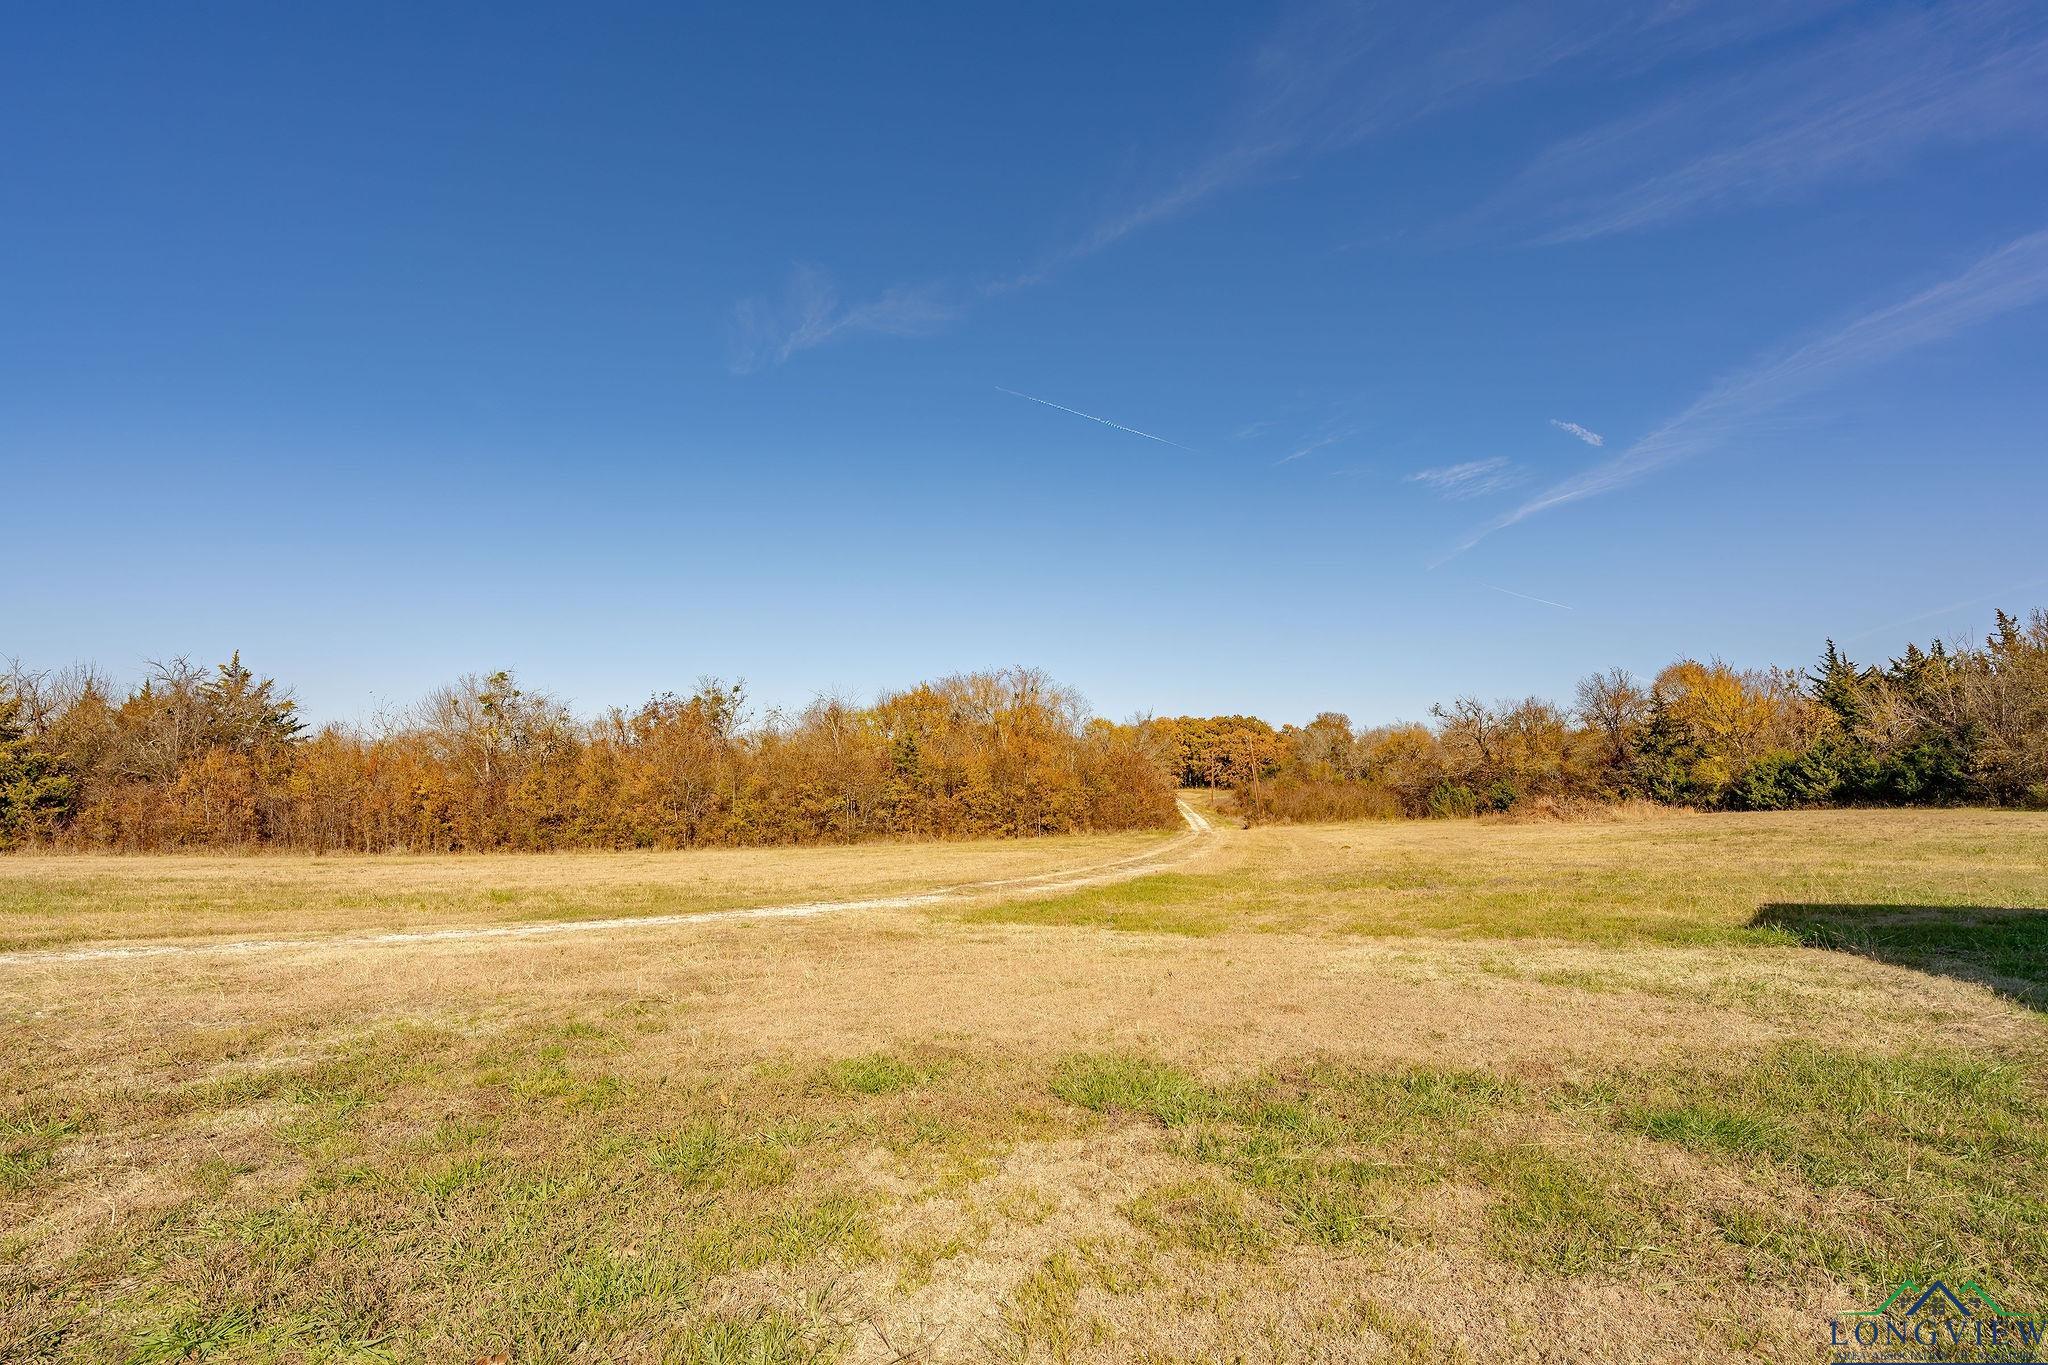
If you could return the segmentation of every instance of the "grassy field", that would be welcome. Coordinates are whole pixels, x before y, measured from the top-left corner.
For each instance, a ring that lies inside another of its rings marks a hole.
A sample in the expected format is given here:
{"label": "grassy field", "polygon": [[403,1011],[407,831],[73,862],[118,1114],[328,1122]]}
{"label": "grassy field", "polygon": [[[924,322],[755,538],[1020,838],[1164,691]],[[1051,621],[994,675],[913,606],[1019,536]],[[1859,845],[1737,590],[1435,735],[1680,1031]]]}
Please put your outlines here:
{"label": "grassy field", "polygon": [[[980,899],[836,916],[380,947],[349,943],[127,960],[0,960],[0,1361],[1454,1360],[1825,1361],[1832,1314],[1873,1307],[1901,1278],[1979,1281],[2010,1312],[2048,1312],[2048,815],[1960,811],[1689,816],[1591,824],[1363,824],[1219,831],[1167,872],[1050,897]],[[0,938],[10,948],[590,917],[869,894],[1037,873],[1156,848],[1166,835],[1119,839],[754,853],[391,860],[19,858],[0,861]]]}

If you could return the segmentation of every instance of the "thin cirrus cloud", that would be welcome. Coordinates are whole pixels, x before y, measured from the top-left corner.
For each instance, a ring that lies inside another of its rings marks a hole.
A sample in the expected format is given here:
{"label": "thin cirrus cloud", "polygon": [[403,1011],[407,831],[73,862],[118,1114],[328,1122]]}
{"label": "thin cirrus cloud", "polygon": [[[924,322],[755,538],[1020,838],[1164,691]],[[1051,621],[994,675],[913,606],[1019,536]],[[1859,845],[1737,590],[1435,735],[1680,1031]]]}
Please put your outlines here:
{"label": "thin cirrus cloud", "polygon": [[1938,147],[2048,134],[2048,9],[2009,0],[1960,2],[1892,11],[1872,22],[1843,28],[1760,70],[1751,69],[1683,91],[1652,107],[1559,142],[1540,154],[1478,214],[1536,228],[1537,241],[1553,244],[1587,240],[1657,226],[1693,215],[1802,194],[1827,181],[1888,175]]}
{"label": "thin cirrus cloud", "polygon": [[1340,152],[1414,121],[1463,106],[1572,62],[1590,63],[1608,74],[1629,75],[1809,22],[1843,6],[1847,0],[1732,0],[1721,4],[1669,3],[1619,17],[1610,0],[1524,0],[1477,19],[1450,6],[1323,0],[1293,7],[1251,58],[1236,97],[1226,106],[1204,151],[1182,165],[1165,168],[1080,232],[1021,269],[992,274],[978,283],[891,288],[867,303],[843,304],[821,271],[799,270],[783,299],[747,298],[735,310],[733,369],[741,374],[782,363],[800,352],[855,335],[918,336],[935,330],[982,302],[1043,283],[1072,265],[1229,192],[1316,158]]}
{"label": "thin cirrus cloud", "polygon": [[1273,462],[1276,467],[1294,462],[1349,439],[1357,433],[1354,429],[1346,429],[1326,432],[1304,442],[1288,454]]}
{"label": "thin cirrus cloud", "polygon": [[1128,196],[1083,232],[1049,252],[1029,268],[985,285],[981,292],[993,296],[1045,282],[1068,267],[1223,194],[1255,182],[1285,165],[1337,152],[1426,115],[1462,104],[1484,91],[1520,81],[1588,48],[1609,25],[1591,1],[1558,7],[1519,3],[1476,23],[1426,6],[1397,7],[1371,3],[1314,3],[1295,6],[1254,54],[1237,96],[1227,107],[1205,152]]}
{"label": "thin cirrus cloud", "polygon": [[1549,422],[1551,426],[1576,438],[1588,445],[1595,447],[1605,446],[1604,436],[1580,424],[1552,418]]}
{"label": "thin cirrus cloud", "polygon": [[1525,481],[1525,476],[1515,469],[1505,456],[1422,470],[1408,476],[1408,481],[1425,485],[1445,498],[1456,500],[1472,499],[1507,490]]}
{"label": "thin cirrus cloud", "polygon": [[1524,80],[1593,46],[1612,28],[1596,2],[1561,6],[1511,5],[1478,22],[1426,6],[1400,7],[1368,3],[1322,3],[1295,6],[1255,53],[1238,95],[1228,108],[1206,153],[1136,194],[1026,272],[996,285],[997,290],[1041,282],[1060,269],[1266,175],[1283,163],[1338,152],[1418,118],[1465,103],[1482,92]]}
{"label": "thin cirrus cloud", "polygon": [[1611,459],[1556,484],[1471,533],[1443,558],[1455,557],[1496,532],[1554,508],[1621,489],[1665,467],[1730,446],[1758,429],[1775,409],[1834,380],[1953,335],[1996,316],[2048,298],[2048,228],[2020,237],[1983,257],[1955,277],[1860,316],[1818,338],[1715,384],[1688,408]]}
{"label": "thin cirrus cloud", "polygon": [[960,309],[932,286],[893,289],[864,304],[843,305],[829,276],[817,266],[801,265],[794,268],[781,299],[752,298],[737,304],[733,324],[732,369],[742,375],[786,361],[793,355],[844,336],[862,333],[901,336],[927,335],[956,317]]}

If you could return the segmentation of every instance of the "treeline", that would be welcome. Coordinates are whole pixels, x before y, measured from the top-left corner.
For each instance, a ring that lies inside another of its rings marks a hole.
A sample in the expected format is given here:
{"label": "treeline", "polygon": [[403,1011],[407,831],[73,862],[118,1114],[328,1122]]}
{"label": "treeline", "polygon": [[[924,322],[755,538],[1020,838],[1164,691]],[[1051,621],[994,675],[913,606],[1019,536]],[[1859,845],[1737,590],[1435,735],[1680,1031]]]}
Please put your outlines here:
{"label": "treeline", "polygon": [[289,694],[236,658],[208,672],[181,661],[153,667],[142,684],[122,690],[91,669],[44,675],[16,669],[0,681],[0,844],[132,850],[267,847],[305,851],[421,851],[666,847],[834,842],[896,836],[1030,835],[1157,826],[1174,820],[1172,787],[1133,729],[1088,720],[1078,696],[1027,668],[961,675],[888,695],[869,707],[822,699],[797,715],[748,716],[742,687],[708,680],[687,696],[665,695],[582,722],[551,696],[522,689],[508,671],[462,679],[398,718],[370,727],[335,725],[309,731]]}
{"label": "treeline", "polygon": [[869,706],[823,699],[795,715],[749,716],[742,687],[714,681],[587,721],[503,672],[463,679],[389,722],[308,730],[288,693],[234,659],[208,672],[178,660],[123,690],[92,670],[0,675],[0,846],[418,851],[747,845],[1132,829],[1171,824],[1176,785],[1228,789],[1249,821],[1469,815],[1639,800],[1706,809],[1770,809],[1837,804],[1982,804],[2048,807],[2048,611],[2024,622],[2002,612],[1982,646],[1913,646],[1881,666],[1856,664],[1830,642],[1810,672],[1679,660],[1645,683],[1618,669],[1584,678],[1569,706],[1538,698],[1488,704],[1469,697],[1433,709],[1430,723],[1358,728],[1337,712],[1280,728],[1252,716],[1157,718],[1118,724],[1088,718],[1079,697],[1031,669],[966,674],[887,695]]}
{"label": "treeline", "polygon": [[1468,697],[1432,710],[1432,723],[1355,729],[1345,716],[1327,712],[1305,726],[1274,728],[1245,716],[1161,721],[1159,740],[1180,781],[1233,788],[1242,814],[1255,822],[1368,816],[1449,816],[1636,799],[1706,809],[1777,809],[1838,804],[1979,804],[2048,807],[2048,613],[2036,610],[2027,622],[2001,612],[1982,647],[1913,646],[1883,666],[1857,665],[1830,641],[1811,672],[1737,669],[1721,662],[1676,661],[1646,683],[1618,669],[1584,678],[1569,707],[1538,698],[1489,704]]}

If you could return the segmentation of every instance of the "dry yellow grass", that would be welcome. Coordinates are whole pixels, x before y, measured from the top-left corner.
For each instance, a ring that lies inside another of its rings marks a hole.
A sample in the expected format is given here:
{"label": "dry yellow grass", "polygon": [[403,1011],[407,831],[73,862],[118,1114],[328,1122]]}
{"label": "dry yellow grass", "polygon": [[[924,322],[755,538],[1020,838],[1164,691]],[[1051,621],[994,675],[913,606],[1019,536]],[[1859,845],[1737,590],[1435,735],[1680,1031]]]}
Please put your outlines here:
{"label": "dry yellow grass", "polygon": [[[1679,818],[1625,825],[1354,825],[1225,832],[1170,875],[1055,897],[568,937],[87,962],[0,962],[0,1358],[67,1360],[905,1360],[1825,1360],[1829,1311],[1866,1305],[1894,1274],[1975,1276],[2013,1309],[2048,1309],[2047,1027],[2001,942],[2029,943],[2023,916],[1819,950],[1762,906],[1817,902],[2020,911],[2048,906],[2048,817],[1967,812]],[[582,858],[448,861],[92,860],[94,877],[190,878],[212,902],[207,935],[364,927],[345,898],[423,878],[469,899],[437,923],[491,918],[475,887],[544,886],[569,911],[650,881],[645,867]],[[769,900],[1029,872],[1141,845],[1083,843],[672,856],[656,867]],[[108,921],[43,910],[41,942],[99,937]],[[0,863],[0,883],[62,876],[61,860]],[[118,935],[165,929],[145,890]]]}

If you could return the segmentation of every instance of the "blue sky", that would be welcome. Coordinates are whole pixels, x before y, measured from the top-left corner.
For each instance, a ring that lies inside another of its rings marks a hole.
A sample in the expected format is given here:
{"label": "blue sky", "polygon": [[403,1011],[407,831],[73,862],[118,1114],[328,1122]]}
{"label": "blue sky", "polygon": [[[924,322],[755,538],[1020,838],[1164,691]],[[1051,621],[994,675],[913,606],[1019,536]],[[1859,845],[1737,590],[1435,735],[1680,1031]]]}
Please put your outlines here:
{"label": "blue sky", "polygon": [[780,706],[1011,661],[1045,666],[1101,710],[1412,718],[1453,693],[1565,695],[1578,674],[1614,664],[1647,673],[1681,653],[1803,665],[1831,633],[1865,656],[1984,626],[1992,607],[2048,603],[2041,521],[2048,480],[2048,12],[2036,3],[1666,2],[1646,5],[849,7],[92,5],[21,10],[0,59],[0,457],[8,550],[0,652],[41,668],[87,658],[132,676],[146,657],[243,655],[328,719],[404,703],[460,672],[506,665],[587,710],[720,673]]}

